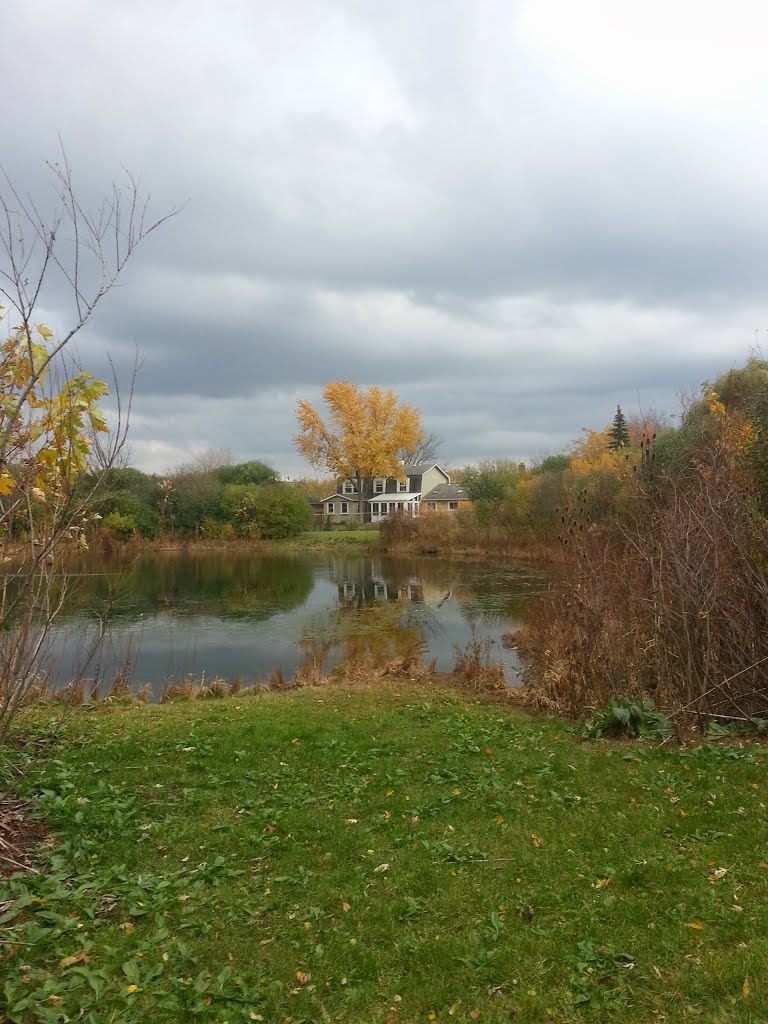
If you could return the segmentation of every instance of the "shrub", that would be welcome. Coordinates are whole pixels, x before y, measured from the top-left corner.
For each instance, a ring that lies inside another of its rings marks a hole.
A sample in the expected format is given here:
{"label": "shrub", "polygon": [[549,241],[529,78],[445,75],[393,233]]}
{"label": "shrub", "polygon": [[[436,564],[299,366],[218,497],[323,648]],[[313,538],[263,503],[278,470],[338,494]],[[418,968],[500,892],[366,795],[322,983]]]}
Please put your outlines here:
{"label": "shrub", "polygon": [[312,524],[312,510],[301,492],[297,489],[287,485],[275,484],[259,488],[256,502],[255,519],[262,536],[268,539],[283,539],[296,536]]}
{"label": "shrub", "polygon": [[102,520],[102,528],[112,536],[118,539],[125,540],[129,539],[135,535],[138,529],[135,515],[127,515],[116,511],[112,511]]}
{"label": "shrub", "polygon": [[693,717],[702,729],[712,715],[747,719],[768,712],[768,577],[768,533],[740,458],[743,436],[723,415],[709,442],[698,450],[696,462],[687,478],[655,477],[653,454],[646,449],[624,512],[615,513],[599,526],[590,525],[584,505],[563,509],[561,527],[562,563],[546,598],[533,608],[524,631],[525,648],[530,657],[529,678],[562,711],[578,715],[584,706],[600,706],[627,692],[640,706],[646,698],[665,710]]}

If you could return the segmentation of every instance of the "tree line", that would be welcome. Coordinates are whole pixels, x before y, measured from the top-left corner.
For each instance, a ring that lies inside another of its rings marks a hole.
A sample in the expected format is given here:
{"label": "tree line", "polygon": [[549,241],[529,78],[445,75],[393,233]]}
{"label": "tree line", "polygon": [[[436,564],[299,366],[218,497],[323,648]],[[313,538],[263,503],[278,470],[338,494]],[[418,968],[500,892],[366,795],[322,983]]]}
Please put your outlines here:
{"label": "tree line", "polygon": [[[294,536],[312,524],[312,511],[306,496],[311,484],[281,482],[275,469],[258,459],[235,464],[223,453],[207,453],[176,470],[162,475],[145,473],[133,467],[113,467],[100,475],[100,485],[90,503],[91,510],[101,517],[100,528],[108,535],[121,540],[136,536],[151,540],[161,536],[215,540],[244,539],[282,539]],[[86,491],[92,489],[92,481],[87,473],[79,485]]]}

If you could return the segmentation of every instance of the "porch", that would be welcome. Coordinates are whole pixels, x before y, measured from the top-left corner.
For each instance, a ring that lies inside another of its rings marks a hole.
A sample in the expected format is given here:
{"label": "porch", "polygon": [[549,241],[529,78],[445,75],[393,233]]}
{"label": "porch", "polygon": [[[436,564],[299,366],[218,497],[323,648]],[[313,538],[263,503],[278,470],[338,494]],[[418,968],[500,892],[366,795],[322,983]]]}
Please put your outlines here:
{"label": "porch", "polygon": [[371,523],[380,522],[395,513],[418,518],[420,507],[421,493],[417,493],[394,493],[390,495],[380,495],[368,500],[371,512]]}

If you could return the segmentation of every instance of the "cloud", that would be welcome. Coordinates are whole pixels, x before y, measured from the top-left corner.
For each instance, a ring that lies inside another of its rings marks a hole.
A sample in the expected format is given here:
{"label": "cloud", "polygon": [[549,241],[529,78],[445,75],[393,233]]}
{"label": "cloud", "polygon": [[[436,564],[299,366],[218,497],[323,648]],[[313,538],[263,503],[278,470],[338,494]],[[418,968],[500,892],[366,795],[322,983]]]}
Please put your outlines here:
{"label": "cloud", "polygon": [[[302,467],[291,446],[296,398],[316,398],[325,380],[341,377],[390,387],[421,409],[426,426],[445,435],[448,462],[542,454],[560,448],[585,425],[601,427],[617,403],[674,406],[676,392],[741,360],[767,318],[763,296],[768,241],[763,114],[768,76],[760,51],[768,17],[758,3],[664,5],[554,0],[393,3],[305,0],[299,5],[230,0],[222,5],[81,0],[68,6],[37,0],[0,12],[2,37],[35,39],[34,73],[21,47],[9,51],[4,70],[25,87],[5,111],[5,168],[33,196],[45,195],[44,158],[55,158],[60,134],[86,199],[99,193],[125,165],[141,177],[159,212],[189,198],[188,206],[147,241],[78,343],[78,356],[93,372],[104,372],[107,350],[123,374],[141,352],[131,447],[141,465],[160,469],[205,447],[231,447],[239,457],[267,457],[293,476]],[[45,317],[56,326],[67,323],[66,293],[58,286],[45,294]]]}

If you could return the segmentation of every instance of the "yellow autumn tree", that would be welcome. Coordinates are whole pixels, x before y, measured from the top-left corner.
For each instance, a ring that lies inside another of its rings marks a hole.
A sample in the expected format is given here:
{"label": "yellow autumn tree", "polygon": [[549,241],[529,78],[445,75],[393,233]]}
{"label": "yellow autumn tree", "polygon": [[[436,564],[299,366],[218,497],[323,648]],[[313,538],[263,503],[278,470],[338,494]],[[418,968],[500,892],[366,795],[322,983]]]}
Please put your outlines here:
{"label": "yellow autumn tree", "polygon": [[[85,545],[92,498],[115,464],[124,442],[133,383],[126,403],[115,383],[110,431],[97,403],[106,395],[106,385],[82,369],[70,352],[73,338],[90,323],[94,311],[114,285],[139,243],[176,211],[149,221],[147,204],[130,175],[124,185],[116,185],[87,209],[74,187],[65,152],[60,163],[50,165],[54,200],[33,200],[4,174],[0,175],[0,314],[4,338],[0,339],[0,673],[0,743],[6,734],[15,714],[44,670],[48,634],[63,606],[78,550]],[[55,309],[61,328],[56,334],[38,321],[43,308]],[[81,650],[83,666],[96,652],[104,633],[100,630],[88,649]]]}
{"label": "yellow autumn tree", "polygon": [[624,508],[629,496],[627,488],[640,461],[640,450],[634,447],[615,449],[609,447],[610,437],[608,431],[595,431],[583,428],[582,437],[572,444],[570,465],[565,478],[567,488],[574,503],[581,497],[583,504],[593,520],[600,520],[611,513],[617,513]]}
{"label": "yellow autumn tree", "polygon": [[418,410],[400,403],[391,390],[384,391],[374,386],[364,389],[346,381],[332,381],[325,385],[322,393],[328,414],[325,421],[308,401],[302,399],[298,404],[297,414],[299,430],[295,440],[298,451],[315,468],[329,471],[336,477],[355,481],[358,494],[363,493],[364,482],[375,477],[395,477],[403,480],[403,468],[398,458],[399,451],[415,449],[423,437]]}

